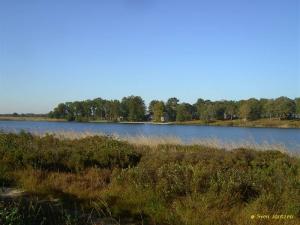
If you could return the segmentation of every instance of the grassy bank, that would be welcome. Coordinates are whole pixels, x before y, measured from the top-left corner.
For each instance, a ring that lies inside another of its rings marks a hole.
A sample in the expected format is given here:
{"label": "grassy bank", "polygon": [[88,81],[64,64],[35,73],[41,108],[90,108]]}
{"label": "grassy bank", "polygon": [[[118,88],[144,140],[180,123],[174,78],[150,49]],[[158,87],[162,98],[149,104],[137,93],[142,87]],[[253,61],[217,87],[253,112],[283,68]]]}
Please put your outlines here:
{"label": "grassy bank", "polygon": [[0,116],[0,122],[1,120],[4,121],[40,121],[55,122],[68,121],[65,119],[58,119],[46,117],[33,117],[29,116],[31,117],[23,116]]}
{"label": "grassy bank", "polygon": [[273,120],[267,119],[262,119],[250,121],[246,121],[239,119],[235,119],[237,120],[220,120],[207,122],[207,121],[198,120],[181,122],[175,122],[175,124],[186,125],[200,125],[221,126],[226,126],[245,127],[260,127],[281,128],[300,128],[300,120],[287,120],[271,119]]}
{"label": "grassy bank", "polygon": [[[88,121],[88,119],[80,122],[103,123],[111,123],[132,124],[147,124],[166,125],[170,125],[174,124],[181,125],[205,125],[214,126],[249,127],[259,127],[282,128],[300,128],[300,120],[287,120],[271,119],[273,120],[267,119],[262,119],[250,121],[246,121],[239,119],[234,120],[222,120],[210,121],[196,120],[180,122],[167,122],[169,123],[153,122],[149,121],[145,122],[137,122],[123,121],[121,122],[105,120],[92,120]],[[66,119],[57,119],[45,117],[24,117],[20,116],[16,117],[12,116],[0,116],[0,120],[7,121],[36,121],[59,122],[66,122]]]}
{"label": "grassy bank", "polygon": [[[149,145],[142,143],[127,142],[105,137],[96,136],[77,139],[64,139],[48,135],[41,137],[25,133],[19,134],[0,134],[0,180],[1,186],[25,191],[20,197],[2,195],[0,202],[0,224],[23,225],[47,224],[51,225],[82,224],[166,224],[174,225],[219,224],[300,224],[300,159],[274,150],[262,151],[241,148],[230,151],[199,145],[183,145],[177,144]],[[290,217],[263,219],[259,215],[285,215]]]}

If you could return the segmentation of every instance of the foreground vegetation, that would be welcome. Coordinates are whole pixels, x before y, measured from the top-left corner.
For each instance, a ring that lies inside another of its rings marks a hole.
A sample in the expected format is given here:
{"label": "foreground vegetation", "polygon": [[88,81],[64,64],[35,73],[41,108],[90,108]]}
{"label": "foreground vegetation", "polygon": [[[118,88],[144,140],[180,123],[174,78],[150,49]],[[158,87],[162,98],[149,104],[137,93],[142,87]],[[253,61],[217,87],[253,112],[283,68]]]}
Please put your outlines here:
{"label": "foreground vegetation", "polygon": [[[0,182],[3,187],[10,187],[26,191],[20,196],[2,196],[0,203],[0,224],[9,225],[27,225],[106,224],[168,224],[172,225],[215,224],[300,224],[300,159],[278,151],[258,151],[240,148],[231,151],[198,145],[191,146],[168,144],[151,146],[126,142],[107,137],[95,136],[76,139],[63,139],[48,135],[41,137],[27,133],[11,134],[0,133]],[[259,217],[262,215],[269,215],[270,219]]]}

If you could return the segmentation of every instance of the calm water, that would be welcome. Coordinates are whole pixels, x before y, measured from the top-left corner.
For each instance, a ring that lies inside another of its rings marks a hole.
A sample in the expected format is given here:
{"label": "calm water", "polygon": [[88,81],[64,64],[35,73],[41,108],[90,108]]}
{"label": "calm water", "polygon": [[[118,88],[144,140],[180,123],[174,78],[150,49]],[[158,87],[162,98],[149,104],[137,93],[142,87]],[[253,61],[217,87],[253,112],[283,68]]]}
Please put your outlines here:
{"label": "calm water", "polygon": [[266,143],[271,144],[281,144],[293,152],[300,152],[300,129],[259,128],[250,128],[228,127],[199,126],[191,125],[164,125],[142,124],[128,124],[106,123],[87,123],[65,122],[44,122],[22,121],[0,121],[0,130],[7,132],[17,132],[23,130],[33,132],[47,132],[62,131],[85,132],[97,132],[107,134],[116,134],[122,136],[134,136],[138,135],[153,136],[176,136],[186,142],[192,141],[194,139],[200,139],[213,138],[225,142],[248,142],[260,144]]}

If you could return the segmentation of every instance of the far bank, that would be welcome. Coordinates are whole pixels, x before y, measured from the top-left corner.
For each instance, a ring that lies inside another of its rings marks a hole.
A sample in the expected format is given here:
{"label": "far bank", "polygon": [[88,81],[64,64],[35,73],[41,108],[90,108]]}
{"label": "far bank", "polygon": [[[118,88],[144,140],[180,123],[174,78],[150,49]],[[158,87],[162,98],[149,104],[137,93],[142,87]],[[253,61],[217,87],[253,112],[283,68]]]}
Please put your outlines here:
{"label": "far bank", "polygon": [[[109,123],[132,124],[143,124],[166,125],[189,125],[210,126],[214,126],[237,127],[255,127],[278,128],[300,128],[300,120],[291,120],[269,119],[247,120],[238,119],[233,120],[215,120],[211,121],[197,120],[186,121],[180,122],[181,121],[169,122],[164,122],[142,121],[137,122],[135,121],[121,121],[99,120],[93,120],[75,121],[78,122],[101,123]],[[27,117],[17,116],[19,117],[13,116],[0,116],[0,121],[34,121],[57,122],[69,122],[65,119],[59,119],[44,117]]]}

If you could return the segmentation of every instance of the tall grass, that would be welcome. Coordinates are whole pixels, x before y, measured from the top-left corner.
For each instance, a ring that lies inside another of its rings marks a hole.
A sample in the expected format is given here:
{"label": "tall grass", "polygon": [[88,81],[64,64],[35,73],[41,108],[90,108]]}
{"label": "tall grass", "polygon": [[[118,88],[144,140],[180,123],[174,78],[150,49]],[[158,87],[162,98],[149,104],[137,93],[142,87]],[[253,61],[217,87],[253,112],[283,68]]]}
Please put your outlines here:
{"label": "tall grass", "polygon": [[216,138],[196,138],[186,141],[177,136],[153,136],[139,135],[131,136],[127,135],[123,136],[117,134],[107,135],[103,133],[87,131],[83,132],[69,131],[62,131],[58,132],[36,132],[32,134],[43,137],[49,135],[50,135],[62,140],[67,139],[73,140],[78,139],[89,137],[98,136],[102,137],[105,136],[110,137],[115,140],[125,141],[137,146],[148,146],[152,148],[156,148],[161,145],[165,145],[169,144],[174,145],[200,145],[215,148],[219,148],[224,149],[231,150],[239,148],[246,148],[258,150],[276,150],[290,154],[294,154],[296,153],[289,152],[288,148],[282,143],[270,143],[266,141],[262,143],[258,143],[253,140],[230,141],[226,141]]}

